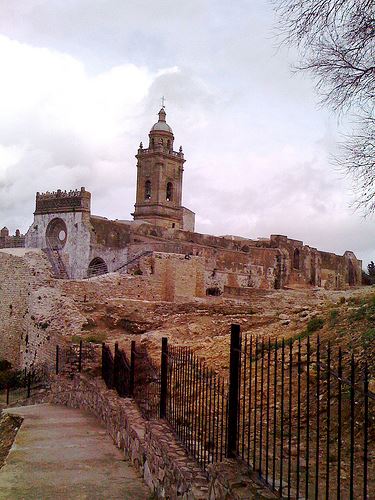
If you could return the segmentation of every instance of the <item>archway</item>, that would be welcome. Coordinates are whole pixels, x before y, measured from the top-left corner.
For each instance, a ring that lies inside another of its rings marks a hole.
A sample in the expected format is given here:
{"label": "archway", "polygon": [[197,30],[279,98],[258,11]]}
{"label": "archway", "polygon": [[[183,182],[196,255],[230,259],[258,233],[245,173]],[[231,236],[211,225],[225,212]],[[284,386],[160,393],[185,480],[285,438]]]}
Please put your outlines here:
{"label": "archway", "polygon": [[88,269],[88,277],[92,277],[97,276],[108,273],[108,269],[107,265],[103,259],[99,257],[95,257],[90,263]]}
{"label": "archway", "polygon": [[64,248],[65,244],[66,244],[68,231],[65,223],[61,218],[56,218],[51,220],[48,225],[46,231],[46,239],[48,247],[54,249],[60,249]]}

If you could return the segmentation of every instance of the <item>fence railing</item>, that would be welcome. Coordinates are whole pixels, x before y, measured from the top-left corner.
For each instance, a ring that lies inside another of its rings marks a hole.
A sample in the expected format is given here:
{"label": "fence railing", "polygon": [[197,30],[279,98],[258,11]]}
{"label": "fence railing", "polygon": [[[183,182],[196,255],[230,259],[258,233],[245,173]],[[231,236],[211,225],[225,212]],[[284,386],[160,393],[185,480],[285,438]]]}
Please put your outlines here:
{"label": "fence railing", "polygon": [[137,403],[142,415],[147,419],[159,418],[160,414],[160,396],[161,392],[160,375],[160,370],[150,358],[145,349],[141,346],[136,349],[136,344],[132,340],[130,352],[130,362],[124,350],[119,348],[118,343],[115,343],[114,354],[112,354],[111,349],[107,344],[102,343],[102,377],[109,389],[115,389],[120,397],[133,397]]}
{"label": "fence railing", "polygon": [[227,430],[227,385],[224,379],[206,366],[190,349],[170,346],[166,353],[168,357],[167,364],[166,410],[165,417],[172,427],[183,445],[205,470],[209,463],[220,461],[226,456]]}
{"label": "fence railing", "polygon": [[56,345],[54,359],[52,359],[29,369],[25,368],[23,372],[13,373],[10,382],[4,385],[0,392],[0,405],[13,405],[21,402],[36,394],[42,389],[48,388],[50,384],[52,374],[70,374],[74,372],[80,372],[91,363],[94,365],[97,359],[95,346],[91,343],[80,341],[80,344],[63,345],[65,346]]}
{"label": "fence railing", "polygon": [[275,343],[246,336],[241,340],[238,330],[235,334],[235,356],[239,360],[238,367],[233,376],[238,376],[237,393],[237,422],[232,425],[238,440],[229,446],[231,454],[245,461],[273,491],[283,498],[375,498],[374,442],[375,436],[375,395],[368,390],[369,375],[366,361],[360,367],[352,355],[344,355],[341,349],[334,351],[329,343],[323,347],[317,337],[314,347],[309,339]]}
{"label": "fence railing", "polygon": [[82,340],[77,344],[73,344],[61,346],[56,345],[54,366],[54,370],[56,374],[66,371],[81,372],[83,368],[91,362],[95,362],[97,355],[95,345],[89,342],[83,342]]}
{"label": "fence railing", "polygon": [[[145,418],[165,418],[185,448],[205,470],[210,463],[221,461],[225,457],[237,459],[245,462],[267,487],[281,498],[375,498],[375,394],[369,391],[369,371],[366,361],[356,361],[353,355],[334,350],[329,343],[323,346],[317,337],[313,339],[275,342],[241,334],[239,325],[232,325],[229,372],[227,380],[206,366],[189,348],[169,346],[166,337],[162,341],[160,368],[152,362],[145,351],[132,345],[132,362],[122,364],[134,377],[133,394]],[[132,393],[125,388],[131,375],[122,376],[120,389],[110,377],[118,377],[113,370],[114,359],[108,346],[103,346],[103,378],[125,396]]]}
{"label": "fence railing", "polygon": [[38,369],[33,369],[29,371],[25,370],[12,380],[12,382],[6,384],[0,391],[0,404],[8,406],[16,404],[25,400],[36,394],[40,390],[47,387],[49,382],[49,371],[47,366],[43,365],[38,367]]}

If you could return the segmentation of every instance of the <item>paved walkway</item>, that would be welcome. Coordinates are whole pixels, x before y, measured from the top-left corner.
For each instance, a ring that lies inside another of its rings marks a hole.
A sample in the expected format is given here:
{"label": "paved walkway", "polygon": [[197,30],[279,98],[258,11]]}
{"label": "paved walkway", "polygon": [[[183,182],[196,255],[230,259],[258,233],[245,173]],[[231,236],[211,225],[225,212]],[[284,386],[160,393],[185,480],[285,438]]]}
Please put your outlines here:
{"label": "paved walkway", "polygon": [[93,416],[82,411],[51,405],[36,405],[7,409],[9,413],[21,415],[24,420],[4,466],[0,471],[0,499],[13,500],[43,500],[47,499],[62,500],[80,499],[95,500],[119,499],[146,500],[151,496],[149,491],[132,466],[124,460],[122,453],[114,446],[111,439]]}

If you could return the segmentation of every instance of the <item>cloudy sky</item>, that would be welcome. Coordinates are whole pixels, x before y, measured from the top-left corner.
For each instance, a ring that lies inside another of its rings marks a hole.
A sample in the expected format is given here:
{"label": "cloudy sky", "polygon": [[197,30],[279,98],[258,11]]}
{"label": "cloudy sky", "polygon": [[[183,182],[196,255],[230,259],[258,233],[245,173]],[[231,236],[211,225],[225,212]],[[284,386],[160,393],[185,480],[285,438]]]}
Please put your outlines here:
{"label": "cloudy sky", "polygon": [[0,0],[0,225],[25,232],[31,223],[36,191],[85,187],[93,194],[93,213],[111,218],[129,219],[135,200],[136,151],[141,140],[146,144],[149,129],[156,120],[162,94],[166,97],[167,122],[173,127],[176,148],[182,143],[185,152],[184,205],[196,212],[196,231],[213,234],[236,234],[252,238],[282,233],[324,250],[341,253],[350,248],[366,263],[375,257],[375,231],[373,218],[365,219],[351,208],[353,198],[350,181],[330,164],[329,159],[346,125],[344,116],[340,122],[329,110],[319,107],[312,80],[307,75],[293,74],[289,67],[297,58],[294,49],[278,48],[273,32],[276,22],[268,0],[190,0],[186,2],[171,0]]}

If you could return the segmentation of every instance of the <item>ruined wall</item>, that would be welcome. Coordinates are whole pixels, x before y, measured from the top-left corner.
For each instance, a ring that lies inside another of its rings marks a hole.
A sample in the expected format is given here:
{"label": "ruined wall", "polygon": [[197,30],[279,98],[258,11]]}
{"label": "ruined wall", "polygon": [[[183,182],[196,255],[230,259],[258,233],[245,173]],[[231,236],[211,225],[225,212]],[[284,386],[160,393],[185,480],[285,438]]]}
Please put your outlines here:
{"label": "ruined wall", "polygon": [[192,299],[197,296],[204,296],[203,277],[204,268],[202,259],[196,257],[188,260],[180,255],[156,253],[144,257],[137,264],[136,274],[121,274],[117,273],[107,274],[83,280],[61,280],[58,285],[64,292],[78,301],[84,301],[85,297],[87,301],[105,301],[117,298],[126,298],[153,301],[173,301],[183,299]]}
{"label": "ruined wall", "polygon": [[62,296],[56,285],[56,281],[51,276],[51,270],[48,260],[41,250],[14,249],[0,251],[0,358],[7,358],[14,367],[28,367],[54,359],[54,353],[56,342],[63,343],[63,336],[67,334],[73,334],[80,329],[85,320],[79,314],[71,304],[68,298]]}
{"label": "ruined wall", "polygon": [[362,262],[356,258],[353,252],[348,251],[342,256],[337,255],[329,252],[323,252],[303,244],[303,242],[298,240],[294,240],[281,235],[271,235],[271,245],[276,248],[280,248],[283,253],[283,263],[282,267],[283,281],[285,285],[298,286],[302,287],[321,286],[331,289],[343,289],[349,286],[357,286],[361,284],[361,274]]}
{"label": "ruined wall", "polygon": [[0,231],[0,249],[7,248],[21,248],[25,247],[25,236],[17,229],[14,236],[9,234],[9,230],[5,227]]}

